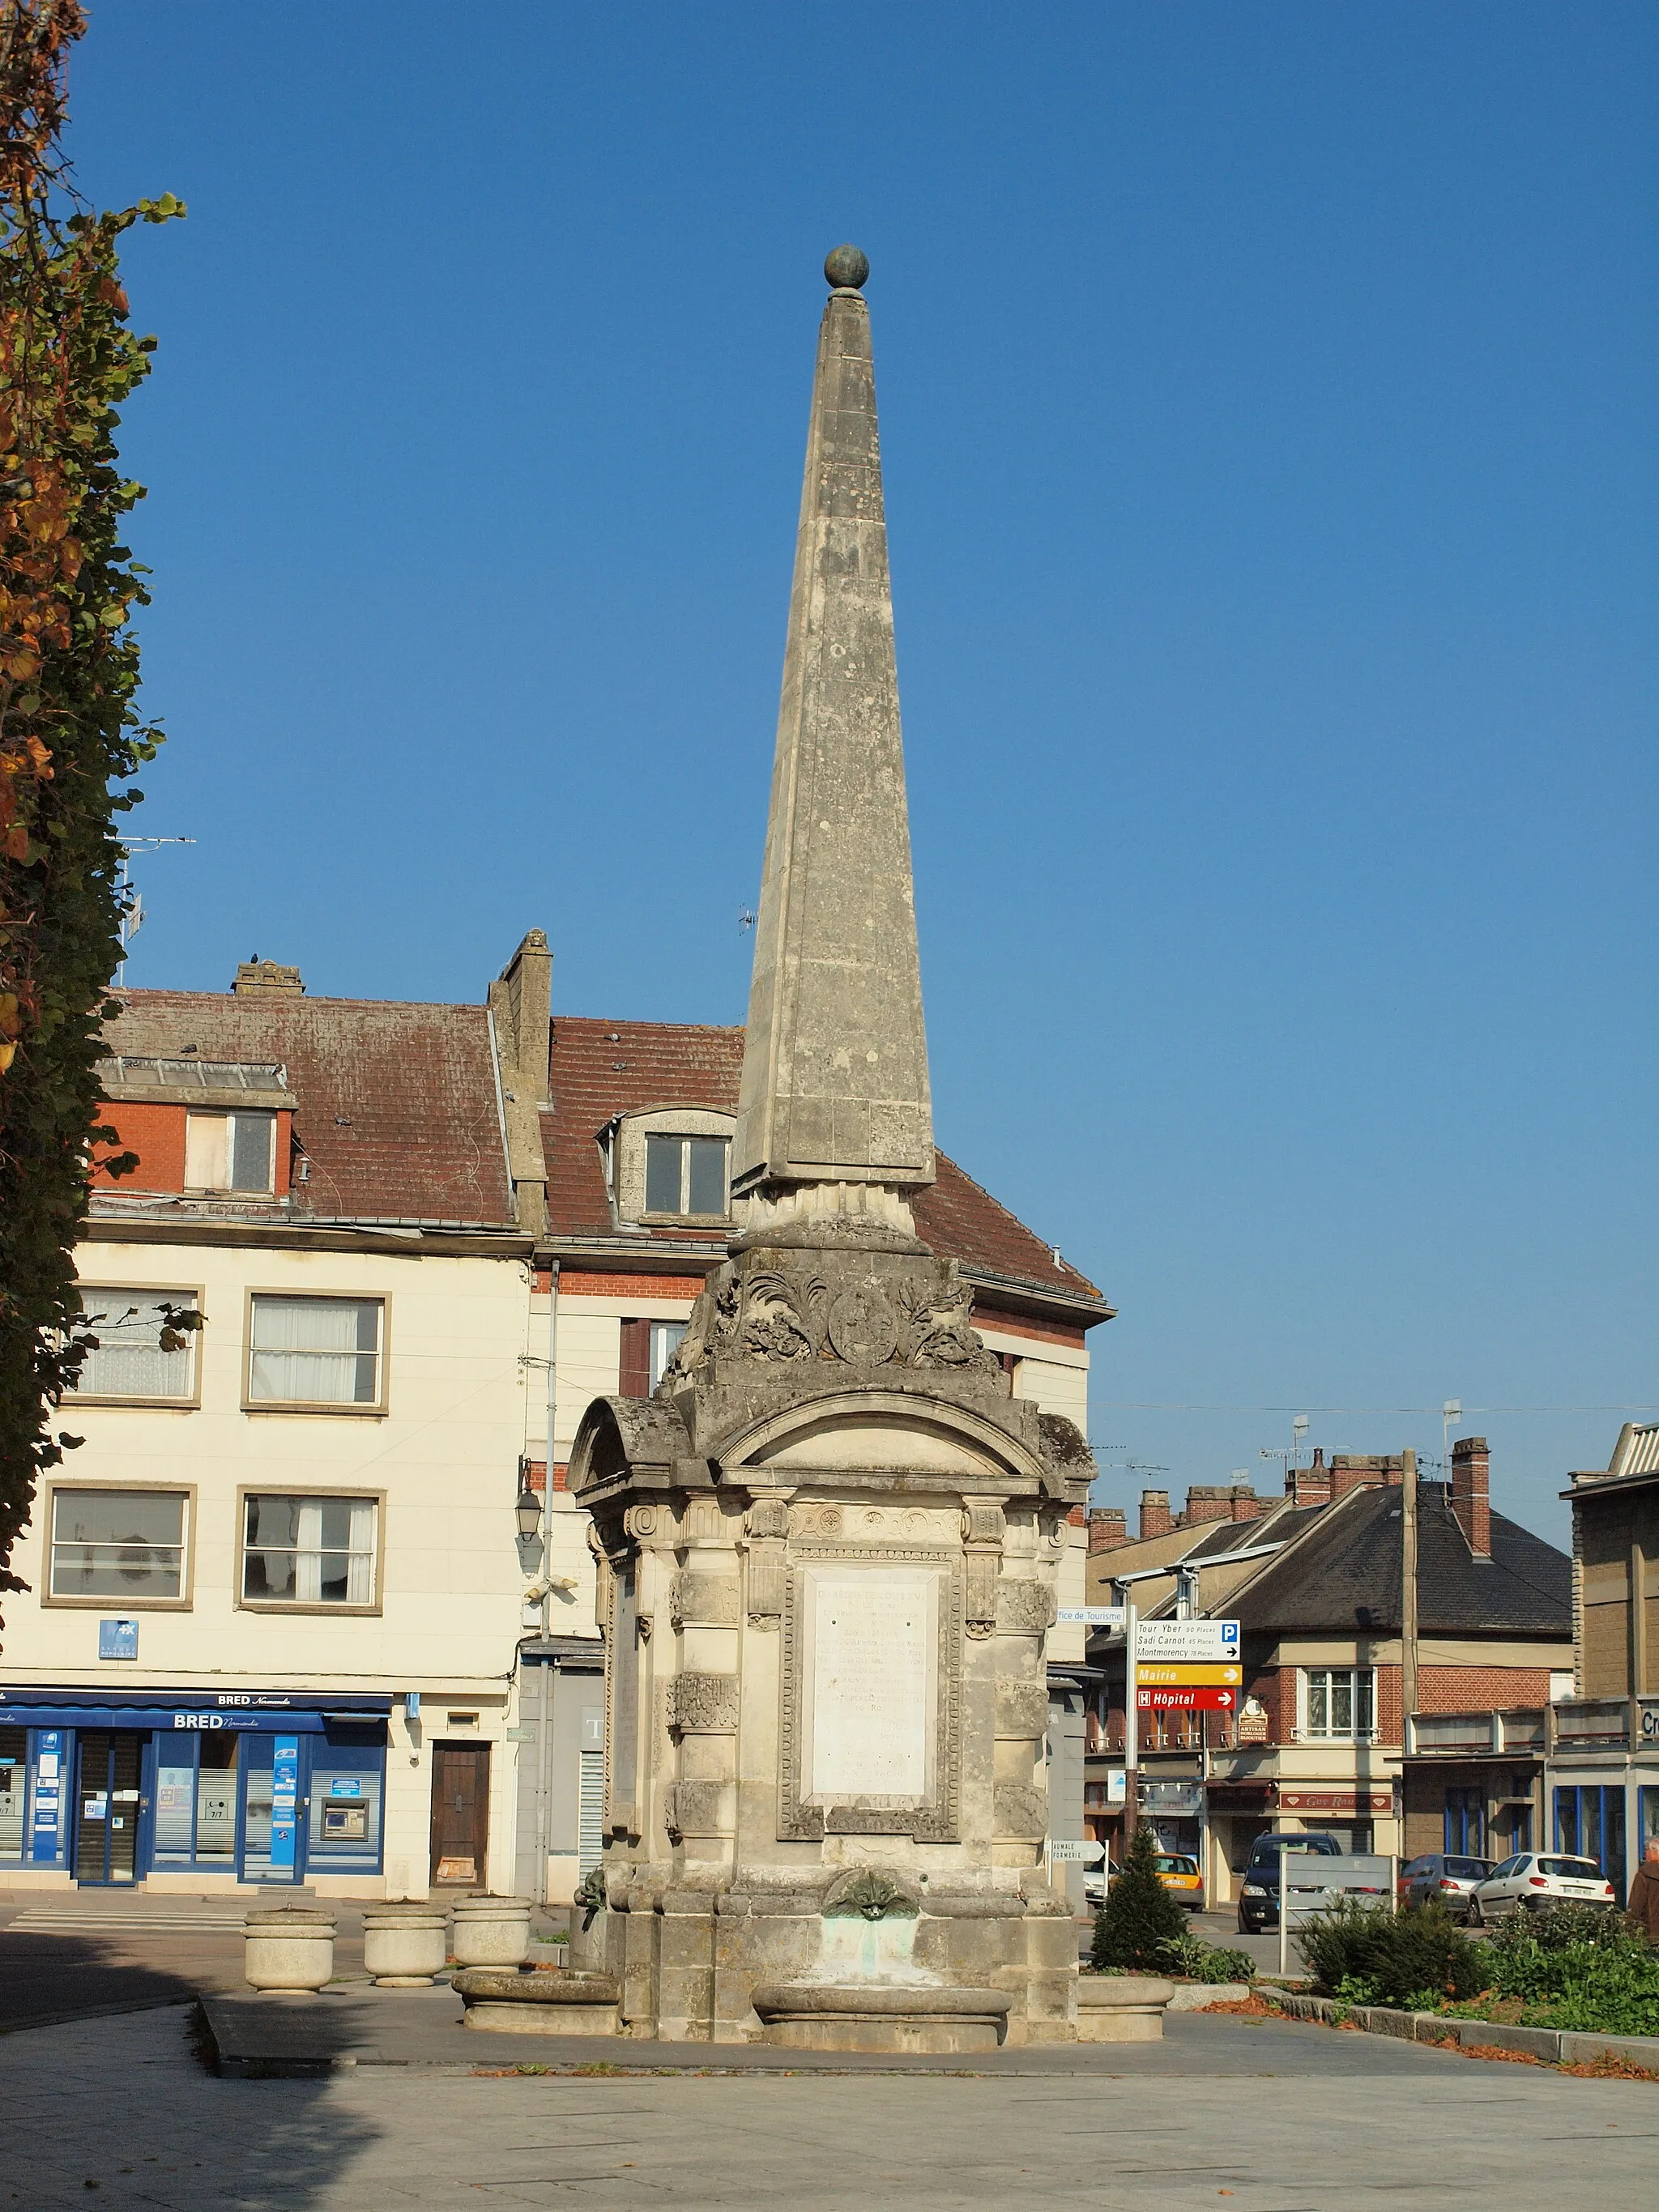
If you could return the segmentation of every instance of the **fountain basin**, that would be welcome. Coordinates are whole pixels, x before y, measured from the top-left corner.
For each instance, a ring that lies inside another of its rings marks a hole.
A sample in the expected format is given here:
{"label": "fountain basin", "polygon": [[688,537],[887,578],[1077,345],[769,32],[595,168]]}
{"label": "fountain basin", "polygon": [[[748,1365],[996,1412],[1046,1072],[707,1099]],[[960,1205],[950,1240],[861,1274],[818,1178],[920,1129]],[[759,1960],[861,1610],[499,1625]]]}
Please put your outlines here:
{"label": "fountain basin", "polygon": [[1006,1992],[988,1988],[802,1981],[757,1986],[750,1999],[763,2024],[762,2041],[790,2048],[871,2052],[942,2054],[981,2052],[994,2050],[1003,2041],[1012,2000]]}
{"label": "fountain basin", "polygon": [[555,1968],[531,1970],[476,1968],[454,1972],[450,1982],[465,2005],[464,2025],[467,2029],[538,2035],[611,2035],[618,2029],[618,1988],[613,1976]]}
{"label": "fountain basin", "polygon": [[1077,1985],[1077,2033],[1079,2042],[1145,2041],[1163,2039],[1164,2010],[1175,1993],[1175,1984],[1165,1978],[1143,1976],[1094,1974],[1079,1976]]}

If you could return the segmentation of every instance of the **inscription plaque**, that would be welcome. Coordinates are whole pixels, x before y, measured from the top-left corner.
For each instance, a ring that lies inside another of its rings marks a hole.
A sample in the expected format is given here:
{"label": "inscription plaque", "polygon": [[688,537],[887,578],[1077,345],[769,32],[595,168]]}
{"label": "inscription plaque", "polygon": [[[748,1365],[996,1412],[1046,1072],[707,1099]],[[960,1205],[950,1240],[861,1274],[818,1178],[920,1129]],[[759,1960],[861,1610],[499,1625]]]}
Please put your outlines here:
{"label": "inscription plaque", "polygon": [[931,1796],[937,1726],[939,1576],[925,1569],[822,1567],[807,1569],[805,1598],[807,1644],[804,1796],[817,1805],[915,1806]]}

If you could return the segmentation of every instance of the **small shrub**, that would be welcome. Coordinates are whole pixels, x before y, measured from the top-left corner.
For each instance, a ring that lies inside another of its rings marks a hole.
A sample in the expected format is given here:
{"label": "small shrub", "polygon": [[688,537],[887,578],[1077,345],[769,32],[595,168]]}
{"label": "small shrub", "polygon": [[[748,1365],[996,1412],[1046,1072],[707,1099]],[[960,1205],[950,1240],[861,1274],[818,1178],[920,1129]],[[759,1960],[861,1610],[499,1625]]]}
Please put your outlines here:
{"label": "small shrub", "polygon": [[1187,1937],[1182,1911],[1158,1877],[1155,1863],[1158,1848],[1150,1827],[1138,1826],[1127,1848],[1122,1869],[1109,1887],[1106,1897],[1097,1916],[1091,1963],[1098,1970],[1115,1967],[1154,1973],[1167,1970],[1165,1946],[1179,1946]]}
{"label": "small shrub", "polygon": [[1251,1981],[1258,1970],[1255,1960],[1241,1950],[1212,1946],[1192,1930],[1184,1930],[1179,1937],[1169,1940],[1160,1947],[1164,1971],[1207,1984]]}
{"label": "small shrub", "polygon": [[1366,1905],[1346,1899],[1310,1919],[1300,1937],[1303,1954],[1320,1990],[1335,1995],[1363,1983],[1374,1995],[1350,2000],[1419,2008],[1425,1993],[1434,1992],[1438,1999],[1470,1996],[1482,1986],[1481,1954],[1437,1901],[1396,1915],[1387,1905]]}

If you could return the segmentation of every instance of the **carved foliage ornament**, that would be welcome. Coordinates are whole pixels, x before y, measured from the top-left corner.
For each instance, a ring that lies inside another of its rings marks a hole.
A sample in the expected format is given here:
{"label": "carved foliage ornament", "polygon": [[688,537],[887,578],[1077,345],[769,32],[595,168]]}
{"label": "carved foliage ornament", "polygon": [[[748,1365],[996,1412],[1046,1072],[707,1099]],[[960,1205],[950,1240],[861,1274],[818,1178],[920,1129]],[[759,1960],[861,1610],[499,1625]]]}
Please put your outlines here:
{"label": "carved foliage ornament", "polygon": [[660,1387],[670,1392],[711,1358],[735,1357],[783,1364],[834,1358],[864,1369],[895,1364],[913,1368],[977,1372],[1001,1380],[1001,1369],[970,1324],[973,1294],[954,1265],[884,1277],[873,1273],[838,1283],[811,1261],[769,1251],[721,1267],[696,1303],[687,1330]]}

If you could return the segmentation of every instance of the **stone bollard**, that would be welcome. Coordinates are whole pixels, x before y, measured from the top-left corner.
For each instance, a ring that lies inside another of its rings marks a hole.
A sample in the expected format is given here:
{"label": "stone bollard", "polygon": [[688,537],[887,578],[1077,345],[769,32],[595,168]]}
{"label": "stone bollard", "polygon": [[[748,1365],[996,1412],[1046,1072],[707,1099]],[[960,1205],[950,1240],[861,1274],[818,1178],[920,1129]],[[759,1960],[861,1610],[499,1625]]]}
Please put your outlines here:
{"label": "stone bollard", "polygon": [[332,1978],[336,1915],[331,1910],[288,1906],[252,1909],[245,1917],[245,1980],[257,1990],[319,1992]]}
{"label": "stone bollard", "polygon": [[458,1899],[453,1905],[453,1957],[457,1966],[518,1966],[526,1960],[530,1948],[531,1901],[526,1898],[471,1895]]}
{"label": "stone bollard", "polygon": [[367,1971],[377,1985],[396,1987],[430,1986],[447,1960],[447,1915],[442,1907],[408,1901],[368,1906],[364,1914],[364,1964]]}

